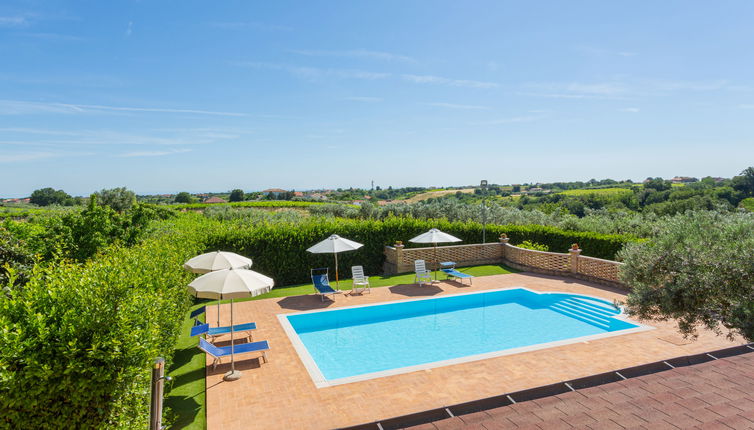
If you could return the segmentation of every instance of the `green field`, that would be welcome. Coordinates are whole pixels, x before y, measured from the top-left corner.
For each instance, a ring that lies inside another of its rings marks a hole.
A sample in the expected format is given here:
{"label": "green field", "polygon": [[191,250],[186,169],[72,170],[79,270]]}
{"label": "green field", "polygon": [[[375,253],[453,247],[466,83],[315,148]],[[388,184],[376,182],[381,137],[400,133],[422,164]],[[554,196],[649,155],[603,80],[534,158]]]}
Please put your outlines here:
{"label": "green field", "polygon": [[[171,410],[170,414],[175,421],[171,423],[167,422],[173,429],[182,429],[201,430],[206,429],[205,368],[205,356],[196,346],[198,342],[198,338],[190,338],[189,333],[193,320],[189,319],[187,314],[183,324],[182,333],[176,346],[174,361],[167,374],[173,378],[172,385],[168,385],[169,391],[166,397],[165,406]],[[236,303],[249,300],[257,300],[271,298],[313,294],[314,288],[312,284],[303,284],[282,288],[275,288],[269,293],[249,299],[234,300]],[[383,287],[404,284],[412,284],[414,280],[414,273],[389,276],[369,276],[371,287]],[[458,269],[475,277],[514,273],[515,270],[502,265],[484,265]],[[352,280],[348,279],[340,282],[340,290],[350,290],[352,286]],[[192,311],[198,308],[214,301],[201,300],[191,307]]]}
{"label": "green field", "polygon": [[575,196],[598,195],[603,196],[607,195],[611,196],[615,196],[623,194],[631,194],[633,190],[626,188],[600,188],[598,189],[583,189],[567,190],[560,193],[566,195]]}

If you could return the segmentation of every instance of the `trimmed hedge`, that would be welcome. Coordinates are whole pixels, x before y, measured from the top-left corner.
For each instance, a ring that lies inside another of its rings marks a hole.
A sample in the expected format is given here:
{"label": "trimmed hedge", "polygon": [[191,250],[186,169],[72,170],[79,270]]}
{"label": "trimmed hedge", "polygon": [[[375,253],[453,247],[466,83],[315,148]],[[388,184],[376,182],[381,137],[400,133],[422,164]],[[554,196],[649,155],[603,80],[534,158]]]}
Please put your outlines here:
{"label": "trimmed hedge", "polygon": [[[206,251],[217,250],[231,251],[251,257],[254,262],[254,269],[274,278],[279,286],[309,282],[311,268],[327,266],[334,268],[333,256],[329,254],[309,254],[305,249],[335,233],[364,244],[363,249],[338,254],[340,277],[350,277],[350,266],[362,265],[369,274],[381,273],[384,260],[384,246],[400,240],[410,247],[426,246],[407,242],[411,238],[434,227],[461,238],[464,243],[480,243],[482,227],[480,223],[456,222],[391,217],[384,220],[316,219],[297,224],[271,223],[248,227],[225,223],[219,230],[209,234]],[[552,227],[536,225],[487,225],[487,236],[490,241],[496,241],[498,236],[503,233],[507,234],[513,243],[520,243],[526,240],[547,245],[551,251],[566,252],[574,242],[579,243],[585,255],[612,260],[625,243],[638,240],[632,236],[620,235],[609,235],[586,232],[563,231]]]}
{"label": "trimmed hedge", "polygon": [[183,262],[203,250],[198,220],[203,217],[195,216],[193,220],[184,219],[158,223],[150,240],[132,248],[114,246],[83,264],[64,262],[36,268],[25,286],[8,286],[0,296],[0,427],[49,429],[70,428],[146,428],[148,424],[150,367],[155,356],[170,358],[191,299],[184,286],[194,277],[180,268]]}

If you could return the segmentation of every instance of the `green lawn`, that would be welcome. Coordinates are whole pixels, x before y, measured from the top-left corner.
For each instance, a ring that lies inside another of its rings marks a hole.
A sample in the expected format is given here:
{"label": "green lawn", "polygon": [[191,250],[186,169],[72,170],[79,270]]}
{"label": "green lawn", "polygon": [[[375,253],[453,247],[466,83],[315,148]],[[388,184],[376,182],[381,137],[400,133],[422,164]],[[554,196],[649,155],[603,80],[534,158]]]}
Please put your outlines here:
{"label": "green lawn", "polygon": [[[172,386],[168,383],[168,393],[164,405],[171,410],[165,422],[175,429],[184,429],[201,430],[206,429],[205,374],[205,356],[196,346],[199,339],[188,336],[193,321],[189,319],[187,313],[183,326],[182,334],[177,344],[173,363],[167,372],[169,376],[173,377]],[[286,287],[275,288],[269,293],[249,299],[234,300],[237,302],[270,298],[312,294],[314,290],[312,283]],[[459,270],[477,277],[513,273],[517,271],[502,265],[485,265],[461,268]],[[414,283],[414,273],[393,276],[369,276],[371,287],[382,287]],[[340,289],[347,290],[352,289],[352,281],[348,279],[340,281]],[[192,306],[191,311],[206,304],[216,302],[205,300],[197,300],[196,304]],[[335,282],[331,280],[333,287]]]}

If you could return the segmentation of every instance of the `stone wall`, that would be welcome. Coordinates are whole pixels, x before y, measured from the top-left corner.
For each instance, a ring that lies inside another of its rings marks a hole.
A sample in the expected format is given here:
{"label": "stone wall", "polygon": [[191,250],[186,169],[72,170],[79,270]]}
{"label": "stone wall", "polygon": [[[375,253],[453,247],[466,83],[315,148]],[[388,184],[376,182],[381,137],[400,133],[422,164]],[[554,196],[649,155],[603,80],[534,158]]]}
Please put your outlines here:
{"label": "stone wall", "polygon": [[618,274],[622,263],[580,255],[581,249],[572,249],[567,253],[546,252],[521,248],[508,244],[509,238],[501,237],[499,242],[494,243],[415,248],[406,248],[398,245],[385,247],[386,260],[383,267],[385,275],[414,272],[414,260],[426,260],[428,268],[433,268],[434,262],[454,261],[458,267],[488,264],[504,264],[519,270],[552,275],[567,276],[599,283],[623,289],[628,288],[620,282]]}

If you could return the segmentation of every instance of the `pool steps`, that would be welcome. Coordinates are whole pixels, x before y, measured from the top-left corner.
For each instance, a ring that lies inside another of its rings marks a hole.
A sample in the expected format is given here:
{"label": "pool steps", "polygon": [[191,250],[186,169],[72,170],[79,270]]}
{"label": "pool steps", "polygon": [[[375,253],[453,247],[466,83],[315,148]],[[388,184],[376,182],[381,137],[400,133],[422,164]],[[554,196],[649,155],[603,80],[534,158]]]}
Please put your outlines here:
{"label": "pool steps", "polygon": [[578,298],[568,298],[552,303],[548,308],[554,311],[585,322],[606,330],[610,330],[612,318],[621,312],[613,306],[608,307],[591,301]]}

